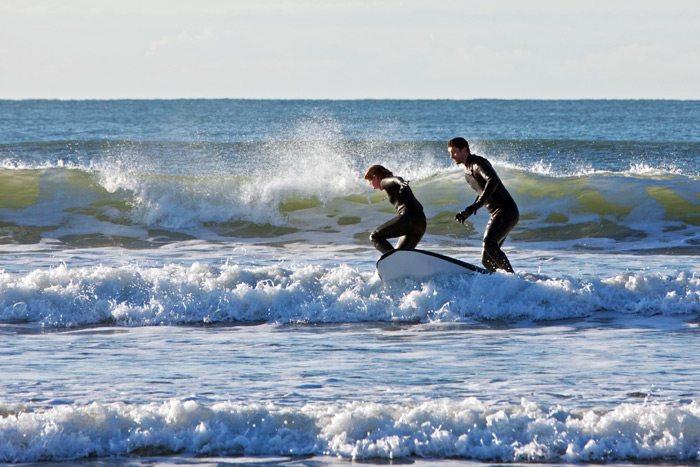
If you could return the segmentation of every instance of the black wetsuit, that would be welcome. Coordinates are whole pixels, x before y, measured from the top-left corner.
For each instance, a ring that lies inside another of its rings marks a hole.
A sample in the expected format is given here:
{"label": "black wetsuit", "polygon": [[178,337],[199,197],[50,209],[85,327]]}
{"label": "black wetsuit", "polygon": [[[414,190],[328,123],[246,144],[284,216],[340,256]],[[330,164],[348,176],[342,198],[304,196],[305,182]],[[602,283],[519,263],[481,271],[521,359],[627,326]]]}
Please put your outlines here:
{"label": "black wetsuit", "polygon": [[482,264],[489,270],[503,269],[509,272],[514,272],[507,257],[501,248],[507,236],[519,220],[519,211],[515,202],[487,159],[470,153],[465,163],[465,178],[468,183],[478,194],[474,204],[478,206],[485,206],[491,217],[487,225],[483,239]]}
{"label": "black wetsuit", "polygon": [[370,234],[370,240],[380,252],[385,253],[395,248],[386,239],[400,237],[396,249],[412,249],[416,247],[425,232],[427,224],[422,205],[418,202],[407,183],[401,177],[388,177],[381,180],[381,187],[386,193],[389,200],[396,208],[398,215],[389,221],[381,225]]}

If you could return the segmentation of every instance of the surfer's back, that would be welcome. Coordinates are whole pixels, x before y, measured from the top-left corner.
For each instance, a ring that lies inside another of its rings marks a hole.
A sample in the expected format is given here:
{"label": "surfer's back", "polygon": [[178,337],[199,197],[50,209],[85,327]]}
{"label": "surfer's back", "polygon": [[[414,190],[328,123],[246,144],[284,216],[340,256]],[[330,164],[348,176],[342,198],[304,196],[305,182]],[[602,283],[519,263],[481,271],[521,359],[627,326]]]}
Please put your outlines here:
{"label": "surfer's back", "polygon": [[400,177],[394,177],[396,176],[382,179],[381,184],[387,195],[389,200],[395,207],[399,214],[423,212],[423,208],[419,201],[416,199],[411,189],[406,181]]}

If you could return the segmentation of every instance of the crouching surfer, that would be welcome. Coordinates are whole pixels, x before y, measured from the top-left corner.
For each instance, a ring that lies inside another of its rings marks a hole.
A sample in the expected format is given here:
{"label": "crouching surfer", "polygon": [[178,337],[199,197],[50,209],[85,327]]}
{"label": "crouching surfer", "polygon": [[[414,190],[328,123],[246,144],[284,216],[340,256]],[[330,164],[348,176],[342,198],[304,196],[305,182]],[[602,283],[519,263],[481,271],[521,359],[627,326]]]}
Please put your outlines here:
{"label": "crouching surfer", "polygon": [[407,182],[400,177],[394,176],[392,172],[380,165],[373,165],[367,171],[364,177],[373,188],[386,192],[389,200],[395,207],[398,215],[374,230],[370,235],[370,241],[382,254],[394,249],[387,239],[400,237],[397,243],[396,249],[412,249],[416,247],[425,233],[427,222],[422,206],[415,197]]}

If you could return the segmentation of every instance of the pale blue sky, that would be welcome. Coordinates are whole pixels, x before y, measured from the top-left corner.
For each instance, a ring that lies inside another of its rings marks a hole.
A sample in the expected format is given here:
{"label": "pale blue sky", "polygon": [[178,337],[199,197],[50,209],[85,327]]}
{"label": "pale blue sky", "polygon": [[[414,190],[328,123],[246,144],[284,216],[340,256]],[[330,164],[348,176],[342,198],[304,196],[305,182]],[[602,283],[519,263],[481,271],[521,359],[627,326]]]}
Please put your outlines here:
{"label": "pale blue sky", "polygon": [[585,0],[476,1],[468,0],[191,0],[0,0],[0,98],[333,98],[337,99],[370,98],[661,98],[700,99],[700,0]]}

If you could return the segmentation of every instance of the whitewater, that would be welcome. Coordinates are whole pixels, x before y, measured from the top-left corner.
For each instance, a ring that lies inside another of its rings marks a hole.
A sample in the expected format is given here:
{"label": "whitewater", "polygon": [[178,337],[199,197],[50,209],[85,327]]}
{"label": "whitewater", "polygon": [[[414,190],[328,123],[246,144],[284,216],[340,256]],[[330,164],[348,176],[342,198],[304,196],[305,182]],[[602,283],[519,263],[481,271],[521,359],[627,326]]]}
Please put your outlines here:
{"label": "whitewater", "polygon": [[[0,463],[82,462],[121,465],[222,464],[323,465],[394,462],[448,466],[454,463],[696,463],[700,457],[700,347],[697,343],[700,307],[700,103],[691,101],[295,101],[187,100],[179,101],[0,101]],[[393,206],[361,178],[367,166],[380,162],[408,181],[425,210],[429,228],[419,247],[478,264],[487,214],[480,213],[461,226],[452,219],[475,197],[445,150],[447,139],[466,136],[476,154],[489,158],[519,206],[522,218],[504,245],[516,274],[456,275],[383,283],[374,272],[378,253],[368,241],[369,232],[393,216]]]}

